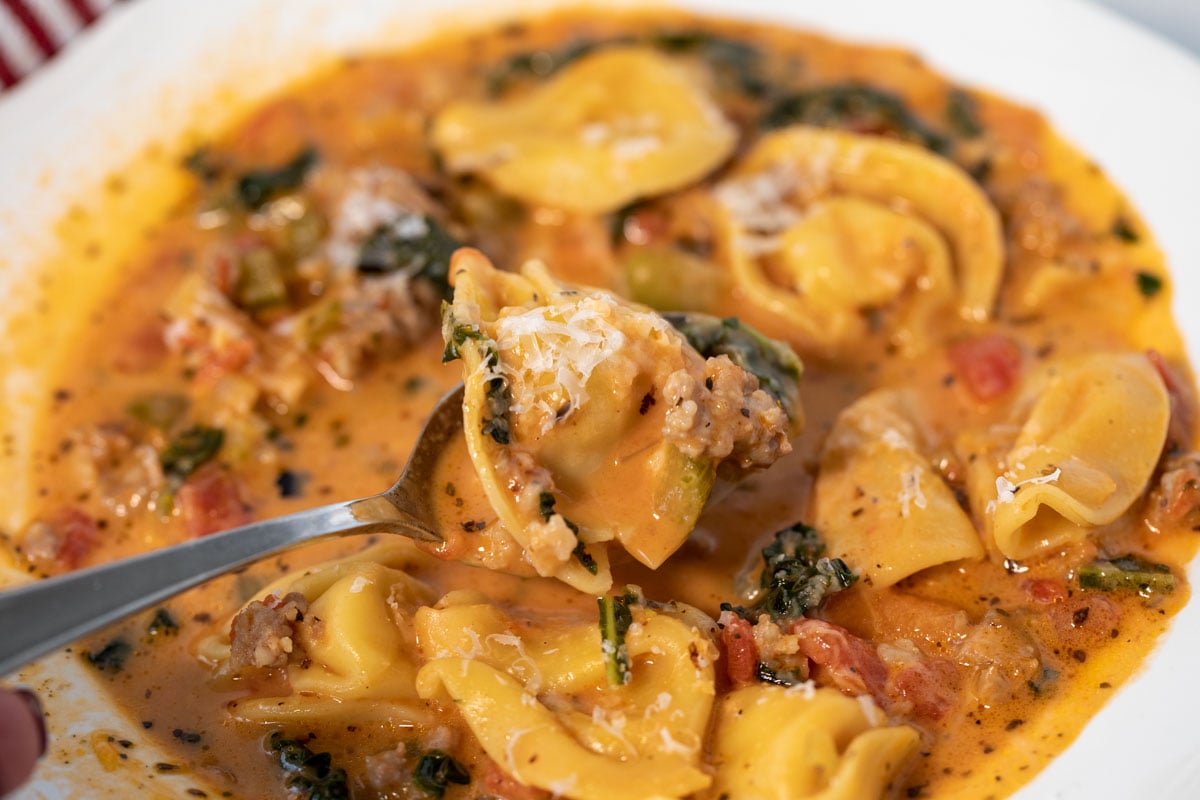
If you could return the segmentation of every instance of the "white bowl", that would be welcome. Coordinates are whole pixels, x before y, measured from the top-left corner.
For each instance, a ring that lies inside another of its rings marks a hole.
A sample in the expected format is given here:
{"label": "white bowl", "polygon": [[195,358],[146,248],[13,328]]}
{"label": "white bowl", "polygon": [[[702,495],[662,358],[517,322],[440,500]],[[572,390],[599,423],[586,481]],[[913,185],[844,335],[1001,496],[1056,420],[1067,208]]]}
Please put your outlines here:
{"label": "white bowl", "polygon": [[[388,0],[288,0],[207,0],[203,3],[142,0],[116,9],[48,68],[0,99],[0,292],[18,301],[3,303],[0,321],[15,324],[28,288],[51,248],[55,224],[70,203],[88,204],[89,190],[149,145],[177,153],[185,136],[218,130],[244,103],[271,92],[338,52],[395,48],[447,22],[477,23],[512,11],[515,3],[426,2],[419,12]],[[1200,183],[1200,63],[1105,11],[1075,0],[1011,0],[984,5],[941,0],[802,2],[755,0],[698,0],[686,6],[733,15],[780,20],[858,41],[894,44],[916,51],[946,75],[1043,110],[1058,129],[1099,163],[1139,208],[1166,252],[1176,284],[1175,308],[1192,353],[1200,352]],[[1194,673],[1200,665],[1200,603],[1183,609],[1141,671],[1098,713],[1074,744],[1016,796],[1022,798],[1200,797],[1200,757],[1192,726],[1200,711]],[[90,735],[100,729],[137,741],[136,758],[145,764],[158,760],[151,743],[139,740],[140,726],[112,707],[75,658],[59,655],[29,669],[14,679],[41,689],[50,712],[52,751],[20,798],[182,796],[190,781],[166,775],[150,780],[132,770],[105,772],[91,752]],[[0,347],[4,368],[2,433],[16,433],[19,448],[39,400],[38,385],[67,336],[48,341],[41,363],[17,370]],[[17,473],[0,466],[0,478],[9,489],[0,527],[19,519],[25,486]],[[171,185],[140,186],[143,195],[169,196]],[[541,0],[516,4],[523,9],[554,5]],[[1191,565],[1190,580],[1200,580],[1200,564]],[[20,622],[0,619],[1,629]]]}

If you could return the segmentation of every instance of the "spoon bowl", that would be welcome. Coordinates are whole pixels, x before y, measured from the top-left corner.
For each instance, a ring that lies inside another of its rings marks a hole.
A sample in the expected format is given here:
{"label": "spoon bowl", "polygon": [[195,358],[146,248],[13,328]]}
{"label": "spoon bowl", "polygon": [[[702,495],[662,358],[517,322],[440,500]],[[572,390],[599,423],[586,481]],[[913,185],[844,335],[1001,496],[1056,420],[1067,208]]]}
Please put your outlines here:
{"label": "spoon bowl", "polygon": [[428,543],[442,542],[432,508],[433,474],[438,460],[446,445],[463,430],[463,387],[461,383],[440,399],[426,422],[402,474],[389,489],[371,497],[332,504],[258,522],[133,557],[44,580],[0,593],[0,675],[5,675],[77,639],[204,582],[261,559],[302,544],[329,537],[377,532],[397,534]]}

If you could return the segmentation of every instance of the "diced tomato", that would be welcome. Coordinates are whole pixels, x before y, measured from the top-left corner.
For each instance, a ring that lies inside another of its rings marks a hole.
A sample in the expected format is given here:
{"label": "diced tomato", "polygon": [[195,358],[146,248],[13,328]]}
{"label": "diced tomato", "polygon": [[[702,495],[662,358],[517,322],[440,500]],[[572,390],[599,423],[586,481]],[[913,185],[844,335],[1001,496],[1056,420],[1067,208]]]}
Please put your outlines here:
{"label": "diced tomato", "polygon": [[1193,453],[1182,458],[1169,461],[1165,466],[1158,484],[1151,494],[1148,513],[1148,521],[1156,528],[1160,528],[1194,522],[1194,513],[1200,506],[1200,454]]}
{"label": "diced tomato", "polygon": [[643,245],[659,241],[667,235],[669,226],[669,220],[666,214],[661,209],[651,208],[642,208],[631,214],[625,219],[623,228],[620,232],[627,242],[637,245]]}
{"label": "diced tomato", "polygon": [[96,520],[78,508],[72,507],[64,507],[55,513],[48,522],[57,537],[57,558],[64,565],[70,569],[78,568],[91,553],[99,541],[99,528]]}
{"label": "diced tomato", "polygon": [[1056,603],[1067,598],[1067,590],[1062,581],[1050,579],[1030,579],[1022,582],[1021,586],[1034,602],[1045,605]]}
{"label": "diced tomato", "polygon": [[252,520],[251,510],[243,500],[239,481],[222,467],[210,464],[198,470],[180,487],[177,497],[186,532],[191,537],[196,538],[248,523]]}
{"label": "diced tomato", "polygon": [[1186,381],[1182,380],[1171,365],[1156,350],[1150,349],[1145,353],[1148,359],[1162,378],[1169,397],[1171,414],[1168,430],[1168,448],[1185,449],[1191,441],[1191,432],[1193,428],[1193,414]]}
{"label": "diced tomato", "polygon": [[148,371],[162,362],[168,351],[164,338],[164,325],[156,320],[137,329],[125,342],[114,358],[114,366],[118,371],[134,373]]}
{"label": "diced tomato", "polygon": [[970,394],[980,401],[990,401],[1007,393],[1015,384],[1021,368],[1021,352],[1014,340],[1001,334],[987,334],[959,342],[950,347],[948,354],[955,375]]}
{"label": "diced tomato", "polygon": [[816,665],[818,678],[824,678],[845,693],[853,695],[869,694],[882,704],[886,701],[887,668],[873,647],[865,640],[850,633],[844,628],[819,620],[803,618],[793,623],[793,632],[799,636],[800,652]]}
{"label": "diced tomato", "polygon": [[728,613],[723,615],[720,642],[725,659],[726,673],[731,685],[735,687],[741,687],[755,682],[757,674],[758,660],[758,653],[753,634],[753,629],[750,622]]}
{"label": "diced tomato", "polygon": [[194,375],[194,382],[200,386],[213,386],[226,374],[241,372],[250,362],[256,353],[257,347],[254,341],[248,338],[233,338],[227,340],[219,347],[211,347],[204,351],[203,358]]}
{"label": "diced tomato", "polygon": [[1103,640],[1111,639],[1113,630],[1120,631],[1123,613],[1121,605],[1100,591],[1077,592],[1066,602],[1056,604],[1046,609],[1046,616],[1053,627],[1055,640],[1061,643]]}
{"label": "diced tomato", "polygon": [[484,773],[484,788],[486,794],[509,800],[544,800],[552,796],[549,793],[536,787],[532,787],[522,784],[502,771],[495,762],[489,760]]}
{"label": "diced tomato", "polygon": [[888,686],[889,692],[896,699],[906,701],[911,704],[913,714],[918,717],[933,720],[941,719],[953,706],[959,680],[958,672],[953,663],[947,659],[935,658],[928,661],[904,666],[893,674]]}

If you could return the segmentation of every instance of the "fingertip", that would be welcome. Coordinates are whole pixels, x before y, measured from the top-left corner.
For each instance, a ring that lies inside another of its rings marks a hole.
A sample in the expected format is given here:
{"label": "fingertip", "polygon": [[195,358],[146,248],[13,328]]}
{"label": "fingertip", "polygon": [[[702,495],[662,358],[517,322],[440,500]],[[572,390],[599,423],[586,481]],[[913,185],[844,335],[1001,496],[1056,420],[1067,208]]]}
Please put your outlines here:
{"label": "fingertip", "polygon": [[44,715],[40,701],[32,691],[23,688],[14,690],[0,690],[0,795],[7,794],[26,782],[32,774],[38,760],[46,751],[47,739]]}

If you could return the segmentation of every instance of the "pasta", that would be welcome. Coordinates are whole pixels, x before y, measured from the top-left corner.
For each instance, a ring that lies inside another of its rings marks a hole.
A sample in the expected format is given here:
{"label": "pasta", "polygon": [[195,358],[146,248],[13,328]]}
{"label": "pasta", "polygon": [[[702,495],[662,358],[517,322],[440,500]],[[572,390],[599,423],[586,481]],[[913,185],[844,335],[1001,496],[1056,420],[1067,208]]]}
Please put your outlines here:
{"label": "pasta", "polygon": [[[226,633],[201,644],[202,656],[227,672],[245,675],[284,665],[291,692],[284,696],[250,695],[230,709],[235,720],[262,724],[270,721],[296,731],[319,720],[331,721],[352,712],[358,719],[371,718],[412,723],[429,719],[415,692],[415,643],[405,633],[405,624],[419,607],[433,601],[430,588],[410,577],[403,569],[413,559],[394,545],[382,545],[354,557],[321,566],[298,578],[287,577],[266,588],[251,603],[267,613],[296,595],[304,610],[278,629],[276,620],[238,625],[236,621],[250,618],[246,607],[241,610]],[[259,652],[239,660],[238,649],[272,647],[272,638],[286,638],[282,662],[266,662]],[[240,635],[253,642],[230,641]]]}
{"label": "pasta", "polygon": [[901,303],[905,308],[895,324],[895,335],[903,347],[920,349],[918,338],[929,317],[956,297],[959,311],[967,319],[982,320],[991,315],[1002,271],[1003,255],[999,221],[987,198],[958,166],[915,145],[797,125],[765,136],[715,192],[723,211],[728,264],[736,287],[750,304],[749,318],[771,334],[805,337],[807,347],[830,353],[864,336],[863,309]]}
{"label": "pasta", "polygon": [[[813,518],[815,526],[822,531],[833,555],[841,556],[876,587],[885,587],[937,564],[981,557],[985,554],[971,520],[958,504],[951,489],[930,466],[916,421],[912,417],[913,398],[902,391],[884,390],[867,395],[842,412],[828,438],[822,456],[822,468],[814,490]],[[863,487],[871,487],[869,497]]]}
{"label": "pasta", "polygon": [[[497,271],[480,254],[464,251],[454,257],[455,300],[446,313],[444,332],[448,350],[464,359],[466,443],[480,482],[500,522],[487,536],[514,539],[535,574],[556,577],[584,592],[604,592],[612,585],[606,543],[613,540],[646,566],[658,568],[692,530],[723,462],[738,471],[764,467],[790,451],[788,432],[799,425],[796,385],[800,369],[794,355],[786,353],[786,405],[762,388],[754,376],[722,354],[706,360],[663,318],[603,293],[569,288],[555,281],[543,266],[531,261],[519,276]],[[613,513],[605,487],[617,484],[645,488],[626,513]]]}
{"label": "pasta", "polygon": [[1166,441],[1170,402],[1162,379],[1144,356],[1099,354],[1048,368],[1040,380],[1032,380],[1034,399],[1021,404],[1024,419],[1019,432],[994,472],[987,458],[977,459],[972,484],[972,503],[978,515],[985,519],[997,549],[1008,558],[1021,559],[1083,538],[1089,529],[1115,521],[1145,490]]}
{"label": "pasta", "polygon": [[[718,777],[709,793],[713,797],[727,796],[755,800],[818,798],[825,800],[879,796],[919,741],[914,729],[902,727],[876,727],[876,718],[882,714],[829,689],[797,689],[772,686],[756,686],[739,689],[723,698],[717,716],[714,759],[718,765]],[[768,747],[761,748],[758,741],[764,729],[775,732]]]}
{"label": "pasta", "polygon": [[711,779],[700,768],[702,744],[715,691],[713,645],[707,635],[664,613],[637,608],[626,641],[633,674],[627,686],[607,687],[598,629],[594,624],[556,630],[534,628],[521,637],[510,633],[512,624],[487,603],[444,602],[443,610],[423,609],[418,619],[420,636],[432,657],[418,674],[418,689],[424,698],[444,696],[458,708],[487,753],[515,780],[555,793],[584,798],[682,797],[707,787]]}
{"label": "pasta", "polygon": [[[609,212],[636,198],[680,187],[712,170],[732,151],[737,135],[697,82],[654,49],[611,48],[583,58],[536,91],[517,100],[497,103],[451,105],[438,115],[431,137],[453,171],[480,171],[501,190],[530,202],[585,212]],[[620,85],[624,90],[614,96],[610,87]]]}
{"label": "pasta", "polygon": [[[432,483],[439,545],[378,534],[307,546],[214,581],[79,645],[75,657],[129,714],[88,741],[137,786],[197,796],[450,800],[996,797],[1014,792],[1061,752],[1140,662],[1189,595],[1186,574],[1200,520],[1195,388],[1170,310],[1171,282],[1150,230],[1116,186],[1033,111],[945,78],[905,52],[844,43],[787,28],[662,11],[619,14],[590,8],[515,20],[501,28],[448,32],[397,54],[357,54],[272,98],[168,167],[190,194],[147,221],[113,220],[141,249],[113,254],[91,233],[53,265],[96,272],[111,254],[120,294],[97,298],[53,385],[28,466],[29,514],[0,537],[0,550],[24,571],[52,575],[314,505],[372,494],[396,478],[431,407],[461,379],[464,433],[441,452]],[[91,757],[65,737],[73,765]]]}

